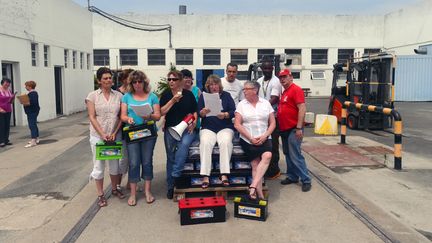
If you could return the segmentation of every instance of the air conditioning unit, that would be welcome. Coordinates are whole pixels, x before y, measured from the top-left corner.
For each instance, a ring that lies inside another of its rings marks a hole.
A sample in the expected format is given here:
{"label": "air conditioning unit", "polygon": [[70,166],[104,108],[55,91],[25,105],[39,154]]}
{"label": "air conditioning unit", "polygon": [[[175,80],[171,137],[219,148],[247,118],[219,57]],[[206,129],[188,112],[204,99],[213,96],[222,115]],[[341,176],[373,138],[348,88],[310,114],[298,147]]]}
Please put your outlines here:
{"label": "air conditioning unit", "polygon": [[325,74],[325,72],[323,71],[311,71],[311,80],[324,80],[326,79]]}

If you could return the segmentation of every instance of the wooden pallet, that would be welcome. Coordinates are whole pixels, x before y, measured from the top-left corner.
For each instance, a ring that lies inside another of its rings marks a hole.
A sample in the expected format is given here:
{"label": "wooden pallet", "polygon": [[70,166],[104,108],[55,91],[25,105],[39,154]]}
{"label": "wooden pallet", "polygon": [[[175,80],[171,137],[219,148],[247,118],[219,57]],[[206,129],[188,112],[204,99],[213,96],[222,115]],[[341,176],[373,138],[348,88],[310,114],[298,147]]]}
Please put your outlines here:
{"label": "wooden pallet", "polygon": [[[176,202],[181,199],[186,198],[197,197],[220,196],[224,197],[226,199],[232,199],[236,196],[247,195],[248,191],[248,186],[233,186],[231,187],[210,187],[206,189],[203,189],[199,187],[197,188],[174,189],[174,195],[173,200]],[[263,186],[263,192],[265,197],[268,198],[268,190],[267,186]]]}

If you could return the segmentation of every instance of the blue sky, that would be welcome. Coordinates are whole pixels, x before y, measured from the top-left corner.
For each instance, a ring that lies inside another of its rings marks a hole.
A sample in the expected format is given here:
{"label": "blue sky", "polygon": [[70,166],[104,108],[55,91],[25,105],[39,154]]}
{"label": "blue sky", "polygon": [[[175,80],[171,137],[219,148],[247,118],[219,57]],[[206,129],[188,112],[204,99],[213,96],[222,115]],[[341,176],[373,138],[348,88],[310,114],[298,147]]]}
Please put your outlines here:
{"label": "blue sky", "polygon": [[[286,14],[290,15],[294,14],[338,14],[342,15],[365,14],[385,14],[422,1],[424,0],[237,0],[182,0],[184,1],[173,0],[90,0],[90,4],[104,11],[114,14],[119,14],[129,12],[133,12],[145,14],[178,14],[178,5],[186,5],[188,14]],[[72,0],[80,5],[87,7],[87,0]]]}

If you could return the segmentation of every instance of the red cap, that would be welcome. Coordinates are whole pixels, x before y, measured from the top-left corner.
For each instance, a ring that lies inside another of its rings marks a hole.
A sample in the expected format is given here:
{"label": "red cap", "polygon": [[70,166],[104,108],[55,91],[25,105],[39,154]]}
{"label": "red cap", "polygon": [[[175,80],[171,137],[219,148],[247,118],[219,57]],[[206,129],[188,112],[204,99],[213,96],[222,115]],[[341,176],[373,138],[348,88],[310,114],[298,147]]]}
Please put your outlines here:
{"label": "red cap", "polygon": [[279,72],[279,77],[284,76],[291,76],[292,75],[290,70],[288,69],[284,69]]}

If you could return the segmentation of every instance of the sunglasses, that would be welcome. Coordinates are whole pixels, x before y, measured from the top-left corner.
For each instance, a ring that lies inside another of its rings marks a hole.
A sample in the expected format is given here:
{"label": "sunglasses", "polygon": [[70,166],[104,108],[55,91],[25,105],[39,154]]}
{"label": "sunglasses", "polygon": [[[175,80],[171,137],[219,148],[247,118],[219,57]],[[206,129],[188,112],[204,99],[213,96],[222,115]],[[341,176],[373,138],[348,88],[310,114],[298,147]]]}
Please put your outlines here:
{"label": "sunglasses", "polygon": [[144,82],[141,80],[135,80],[130,83],[135,84],[140,83],[140,84]]}
{"label": "sunglasses", "polygon": [[167,78],[167,81],[177,81],[180,79],[178,78]]}

